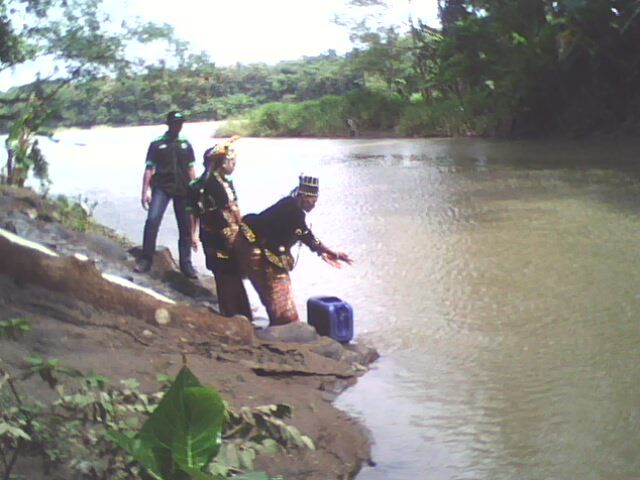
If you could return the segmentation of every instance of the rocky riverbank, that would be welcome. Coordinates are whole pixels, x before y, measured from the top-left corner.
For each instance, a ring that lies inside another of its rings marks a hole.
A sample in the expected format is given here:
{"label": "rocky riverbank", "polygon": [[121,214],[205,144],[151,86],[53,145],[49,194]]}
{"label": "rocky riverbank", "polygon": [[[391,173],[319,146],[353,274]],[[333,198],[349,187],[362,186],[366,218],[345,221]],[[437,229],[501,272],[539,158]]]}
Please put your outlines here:
{"label": "rocky riverbank", "polygon": [[[107,229],[98,227],[99,233],[81,232],[64,225],[64,214],[59,207],[28,190],[0,187],[0,321],[19,317],[28,320],[34,329],[16,341],[0,340],[2,368],[18,372],[30,354],[59,359],[60,363],[84,372],[93,371],[114,379],[136,378],[147,391],[157,391],[156,374],[176,375],[185,357],[190,368],[204,384],[214,386],[233,407],[286,403],[294,407],[291,422],[314,441],[316,450],[303,449],[258,458],[257,467],[273,475],[281,475],[286,479],[324,480],[353,478],[370,454],[370,441],[367,431],[349,416],[333,407],[332,400],[362,375],[377,357],[375,350],[363,345],[344,345],[318,335],[305,323],[259,330],[244,318],[226,318],[218,315],[212,277],[207,276],[193,282],[181,276],[168,250],[162,250],[149,275],[133,273],[136,249]],[[37,477],[30,469],[29,478],[53,478],[51,472]]]}

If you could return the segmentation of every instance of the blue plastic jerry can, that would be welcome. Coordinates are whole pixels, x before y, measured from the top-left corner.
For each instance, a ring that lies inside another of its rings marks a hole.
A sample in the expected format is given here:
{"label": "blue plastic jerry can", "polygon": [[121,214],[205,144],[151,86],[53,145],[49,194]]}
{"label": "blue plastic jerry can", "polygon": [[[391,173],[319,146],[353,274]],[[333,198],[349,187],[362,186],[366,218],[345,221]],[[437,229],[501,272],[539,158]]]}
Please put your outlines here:
{"label": "blue plastic jerry can", "polygon": [[334,296],[316,296],[308,298],[307,305],[307,320],[309,324],[313,326],[320,335],[328,336],[340,342],[349,342],[353,337],[354,332],[353,323],[353,310],[350,304]]}

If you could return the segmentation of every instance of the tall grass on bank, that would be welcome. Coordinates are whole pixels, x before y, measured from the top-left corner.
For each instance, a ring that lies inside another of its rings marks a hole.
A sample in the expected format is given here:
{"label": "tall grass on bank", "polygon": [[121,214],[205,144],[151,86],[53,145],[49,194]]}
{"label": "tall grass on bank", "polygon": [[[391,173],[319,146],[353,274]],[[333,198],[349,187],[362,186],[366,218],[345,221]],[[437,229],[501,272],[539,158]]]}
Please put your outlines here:
{"label": "tall grass on bank", "polygon": [[342,96],[326,96],[319,99],[296,103],[286,102],[269,103],[253,110],[243,117],[230,121],[215,134],[219,136],[238,135],[264,137],[305,137],[347,137],[353,134],[346,120],[351,119],[357,130],[356,134],[364,136],[383,135],[402,137],[483,136],[499,133],[500,126],[497,122],[497,116],[490,108],[486,99],[473,95],[463,99],[438,98],[426,100],[419,97],[408,100],[386,91],[359,89]]}
{"label": "tall grass on bank", "polygon": [[346,120],[351,119],[355,124],[358,132],[393,132],[403,109],[403,101],[396,95],[361,89],[342,96],[326,96],[319,99],[296,103],[284,102],[269,103],[254,110],[244,117],[230,121],[217,135],[239,134],[245,136],[293,136],[338,137],[350,136],[351,131]]}

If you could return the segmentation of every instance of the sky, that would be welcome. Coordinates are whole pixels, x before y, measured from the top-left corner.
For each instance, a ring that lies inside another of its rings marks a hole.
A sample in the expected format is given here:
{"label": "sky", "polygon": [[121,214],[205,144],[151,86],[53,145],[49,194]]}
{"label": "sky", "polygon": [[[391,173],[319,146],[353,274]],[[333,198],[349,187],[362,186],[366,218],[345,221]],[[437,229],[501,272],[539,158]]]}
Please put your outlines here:
{"label": "sky", "polygon": [[[306,56],[318,55],[332,49],[340,55],[352,49],[348,28],[337,25],[332,21],[336,15],[345,18],[362,15],[367,12],[381,14],[379,21],[385,24],[406,25],[409,13],[432,26],[437,26],[437,0],[388,0],[389,8],[382,14],[380,9],[348,7],[344,0],[103,0],[104,8],[115,21],[138,19],[160,23],[168,23],[174,27],[176,37],[190,42],[194,51],[206,51],[217,66],[262,62],[273,64],[283,60],[294,60]],[[0,72],[0,90],[32,81],[35,67],[31,65],[14,71]],[[147,47],[142,54],[153,58],[161,57],[164,52]]]}
{"label": "sky", "polygon": [[[153,21],[173,24],[177,37],[189,40],[196,50],[206,50],[218,65],[230,65],[237,62],[252,63],[261,61],[272,63],[282,60],[292,60],[307,55],[315,55],[334,49],[341,54],[351,49],[348,29],[332,23],[335,16],[361,15],[366,11],[362,8],[347,8],[345,0],[181,0],[175,3],[152,0],[108,0],[115,6],[126,2],[128,14]],[[386,23],[397,23],[406,22],[410,10],[437,23],[437,0],[389,0],[390,8],[385,17]],[[180,5],[182,15],[177,15],[173,5]]]}

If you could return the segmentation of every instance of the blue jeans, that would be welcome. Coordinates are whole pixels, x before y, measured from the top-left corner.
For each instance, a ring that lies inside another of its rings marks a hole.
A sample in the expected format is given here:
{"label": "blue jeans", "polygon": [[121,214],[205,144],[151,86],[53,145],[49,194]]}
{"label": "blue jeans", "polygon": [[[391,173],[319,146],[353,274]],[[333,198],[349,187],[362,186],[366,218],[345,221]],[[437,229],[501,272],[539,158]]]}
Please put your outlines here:
{"label": "blue jeans", "polygon": [[152,191],[152,196],[144,229],[143,240],[143,257],[152,261],[156,248],[157,237],[160,225],[169,202],[173,200],[173,207],[179,231],[179,239],[178,243],[179,251],[179,261],[181,268],[191,262],[191,246],[192,240],[190,215],[186,212],[187,202],[187,197],[175,196],[155,187]]}

